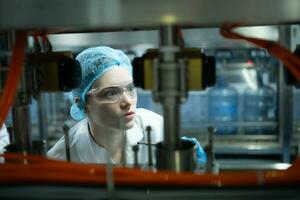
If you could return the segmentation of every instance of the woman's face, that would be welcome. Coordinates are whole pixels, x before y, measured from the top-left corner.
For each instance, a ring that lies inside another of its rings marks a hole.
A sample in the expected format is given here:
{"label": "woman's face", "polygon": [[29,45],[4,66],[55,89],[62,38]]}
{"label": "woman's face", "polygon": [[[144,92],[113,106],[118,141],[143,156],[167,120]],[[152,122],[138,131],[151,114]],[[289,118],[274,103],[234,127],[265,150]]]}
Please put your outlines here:
{"label": "woman's face", "polygon": [[105,126],[111,128],[126,130],[132,128],[134,124],[134,120],[136,109],[137,98],[136,95],[136,91],[133,85],[133,80],[130,74],[127,69],[121,68],[113,68],[104,74],[103,76],[96,80],[91,91],[87,94],[87,115],[92,123],[95,123],[99,126]]}

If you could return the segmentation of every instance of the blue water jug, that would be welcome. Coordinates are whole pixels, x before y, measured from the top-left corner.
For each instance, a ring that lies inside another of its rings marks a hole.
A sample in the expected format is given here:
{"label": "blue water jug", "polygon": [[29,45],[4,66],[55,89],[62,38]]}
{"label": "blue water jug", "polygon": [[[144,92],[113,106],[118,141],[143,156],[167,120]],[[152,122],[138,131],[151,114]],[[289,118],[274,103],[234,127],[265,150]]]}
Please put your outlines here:
{"label": "blue water jug", "polygon": [[182,127],[183,129],[199,131],[202,127],[202,126],[207,119],[206,113],[206,109],[204,105],[206,98],[206,94],[203,94],[203,92],[194,91],[190,91],[188,94],[188,98],[186,102],[183,104],[181,104],[181,121]]}
{"label": "blue water jug", "polygon": [[238,91],[234,88],[229,86],[225,79],[221,74],[217,78],[216,86],[208,91],[208,118],[208,122],[216,127],[216,134],[223,135],[229,135],[236,134],[237,130],[236,124],[238,117]]}
{"label": "blue water jug", "polygon": [[252,122],[247,125],[244,130],[246,134],[271,134],[275,132],[275,128],[272,123],[268,124],[265,122],[270,122],[275,121],[276,98],[276,94],[273,88],[267,85],[263,84],[261,77],[258,76],[257,81],[257,88],[247,87],[244,92],[244,103],[243,107],[244,119],[245,122]]}

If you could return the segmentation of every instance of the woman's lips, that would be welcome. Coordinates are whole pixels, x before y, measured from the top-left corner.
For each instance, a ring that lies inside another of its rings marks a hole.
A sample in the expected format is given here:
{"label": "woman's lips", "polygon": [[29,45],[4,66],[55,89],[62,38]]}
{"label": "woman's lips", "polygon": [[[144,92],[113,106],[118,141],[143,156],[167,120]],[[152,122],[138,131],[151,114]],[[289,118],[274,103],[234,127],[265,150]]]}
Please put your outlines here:
{"label": "woman's lips", "polygon": [[135,113],[133,112],[129,112],[124,115],[126,120],[127,121],[131,121],[134,117]]}

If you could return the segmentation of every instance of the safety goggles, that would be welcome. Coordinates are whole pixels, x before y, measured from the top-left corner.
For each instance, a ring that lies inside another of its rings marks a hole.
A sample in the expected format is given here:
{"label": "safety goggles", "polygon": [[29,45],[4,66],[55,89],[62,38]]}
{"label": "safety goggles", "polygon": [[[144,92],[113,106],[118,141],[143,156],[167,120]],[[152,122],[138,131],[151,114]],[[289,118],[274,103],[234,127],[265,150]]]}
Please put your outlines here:
{"label": "safety goggles", "polygon": [[93,95],[97,102],[102,103],[115,103],[120,101],[124,93],[125,92],[128,98],[129,97],[130,99],[134,99],[138,96],[137,95],[136,89],[133,83],[130,83],[130,84],[123,86],[112,86],[105,88],[101,89],[101,90],[97,88],[93,89],[86,94],[89,95]]}

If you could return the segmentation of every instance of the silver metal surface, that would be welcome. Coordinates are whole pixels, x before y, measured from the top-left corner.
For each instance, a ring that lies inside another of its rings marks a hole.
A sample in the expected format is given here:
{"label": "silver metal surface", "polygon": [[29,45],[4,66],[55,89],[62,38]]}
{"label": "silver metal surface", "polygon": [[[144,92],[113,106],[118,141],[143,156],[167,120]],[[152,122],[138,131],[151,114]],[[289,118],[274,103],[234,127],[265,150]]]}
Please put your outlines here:
{"label": "silver metal surface", "polygon": [[69,126],[65,124],[63,126],[64,137],[65,139],[65,147],[66,159],[69,163],[71,161],[70,146],[69,131]]}
{"label": "silver metal surface", "polygon": [[209,173],[213,172],[214,158],[215,160],[214,153],[214,137],[216,130],[213,126],[209,126],[208,129],[208,145],[206,147],[207,160],[206,165],[206,172],[210,172]]}
{"label": "silver metal surface", "polygon": [[159,61],[153,66],[154,74],[155,85],[153,93],[154,99],[155,99],[162,104],[164,116],[164,139],[161,145],[157,146],[157,169],[164,169],[173,170],[178,172],[183,171],[193,171],[193,144],[190,149],[181,147],[182,143],[180,139],[180,118],[179,105],[186,96],[186,87],[182,87],[186,80],[184,74],[181,69],[185,67],[177,60],[176,55],[180,50],[178,32],[178,27],[174,26],[164,26],[160,28],[160,38]]}
{"label": "silver metal surface", "polygon": [[288,169],[291,165],[290,163],[277,163],[273,161],[272,162],[267,160],[252,160],[252,161],[249,159],[236,159],[234,160],[230,159],[226,160],[225,159],[221,160],[218,160],[220,164],[220,171],[229,170],[284,170]]}
{"label": "silver metal surface", "polygon": [[157,26],[164,24],[172,24],[198,26],[218,26],[224,22],[245,22],[250,25],[276,24],[289,23],[298,23],[300,20],[300,1],[296,0],[253,0],[249,1],[235,0],[175,0],[171,1],[165,0],[154,0],[150,1],[132,0],[53,0],[28,0],[24,1],[14,0],[0,0],[0,29],[44,28],[78,28],[82,29],[95,28],[138,27]]}
{"label": "silver metal surface", "polygon": [[[284,69],[283,63],[280,63],[279,73],[278,86],[278,99],[279,105],[278,104],[279,113],[279,120],[278,129],[280,137],[280,143],[282,146],[282,161],[287,163],[290,162],[290,140],[293,129],[293,105],[292,101],[293,99],[292,86],[287,85],[285,78]],[[290,26],[281,26],[280,29],[280,42],[282,46],[284,46],[289,49],[291,48],[290,39]]]}
{"label": "silver metal surface", "polygon": [[176,53],[180,51],[179,44],[178,40],[179,40],[178,36],[176,35],[177,31],[177,27],[173,26],[168,26],[160,28],[160,43],[159,62],[158,66],[153,69],[158,72],[154,73],[156,81],[156,88],[153,92],[153,96],[162,104],[164,116],[164,148],[172,150],[178,149],[180,146],[179,132],[180,128],[180,120],[179,105],[181,97],[180,85],[182,82],[180,77],[181,75],[180,67],[176,59]]}
{"label": "silver metal surface", "polygon": [[45,107],[43,105],[44,97],[45,96],[40,93],[36,95],[37,105],[37,111],[38,119],[39,123],[38,124],[39,136],[40,140],[46,140],[48,136],[48,132],[46,126],[46,116]]}
{"label": "silver metal surface", "polygon": [[138,165],[138,156],[139,146],[138,145],[134,145],[133,144],[132,149],[134,156],[134,167],[138,167],[139,163]]}
{"label": "silver metal surface", "polygon": [[152,142],[151,137],[151,133],[152,129],[151,131],[151,126],[147,126],[146,128],[147,136],[147,140],[148,146],[147,144],[148,154],[148,166],[151,167],[153,166],[153,162],[152,149],[151,140]]}
{"label": "silver metal surface", "polygon": [[18,152],[25,152],[29,153],[31,150],[31,141],[30,132],[31,128],[30,111],[30,106],[28,105],[24,105],[20,106],[14,106],[12,109],[13,117],[14,137],[15,142],[17,149],[18,147]]}
{"label": "silver metal surface", "polygon": [[[253,200],[251,199],[260,200],[298,200],[300,193],[298,186],[280,186],[280,188],[276,187],[267,187],[261,186],[253,187],[222,187],[222,185],[217,185],[216,181],[212,181],[210,187],[190,187],[184,186],[180,187],[172,185],[168,187],[168,185],[161,185],[152,188],[148,186],[140,185],[138,187],[130,186],[118,186],[114,194],[114,199],[147,200],[160,199],[169,200],[197,200],[201,199],[206,200]],[[88,186],[48,184],[38,184],[34,185],[29,183],[23,186],[17,185],[5,185],[0,188],[0,199],[24,199],[63,200],[63,199],[68,200],[70,199],[75,200],[87,199],[92,200],[106,200],[111,198],[107,192],[106,188],[99,186]],[[243,181],[243,177],[241,177],[241,182]]]}
{"label": "silver metal surface", "polygon": [[[279,143],[278,135],[249,135],[241,134],[239,135],[215,135],[214,140],[214,154],[228,154],[235,155],[233,154],[242,155],[240,154],[249,155],[273,155],[278,156],[282,155],[282,147]],[[206,133],[201,132],[195,133],[189,134],[189,136],[197,138],[198,141],[200,141],[202,146],[207,145],[208,138]]]}
{"label": "silver metal surface", "polygon": [[[177,31],[176,27],[172,26],[162,26],[159,32],[160,34],[160,45],[163,46],[179,46],[178,32]],[[173,59],[175,58],[171,58],[171,61],[175,60]],[[173,55],[174,56],[172,53],[171,56]]]}
{"label": "silver metal surface", "polygon": [[254,145],[243,144],[239,144],[239,146],[236,146],[228,144],[226,145],[219,145],[219,146],[215,148],[215,153],[218,154],[228,154],[235,155],[233,154],[239,155],[243,154],[244,155],[282,155],[282,147],[279,147],[279,145],[277,145],[278,147],[271,146],[265,145],[258,145],[254,144]]}
{"label": "silver metal surface", "polygon": [[174,149],[167,149],[163,143],[158,143],[156,150],[157,165],[157,169],[170,170],[172,170],[176,172],[192,172],[194,171],[196,166],[195,165],[196,163],[194,159],[194,143],[193,143],[189,141],[181,141],[180,148]]}
{"label": "silver metal surface", "polygon": [[[51,42],[54,51],[81,51],[81,50],[91,46],[97,46],[101,45],[110,46],[117,48],[129,48],[138,55],[135,56],[142,56],[146,49],[151,48],[158,48],[159,44],[159,37],[158,30],[145,30],[141,31],[125,31],[105,32],[79,33],[53,34],[49,35],[49,39]],[[185,28],[181,29],[184,39],[185,47],[212,48],[233,47],[238,47],[240,48],[253,46],[249,43],[241,40],[230,40],[225,38],[220,35],[219,28]],[[250,36],[274,41],[278,41],[279,35],[277,26],[253,26],[251,27],[244,27],[236,29],[237,32]],[[243,65],[243,62],[238,64]]]}
{"label": "silver metal surface", "polygon": [[164,143],[166,147],[170,149],[174,149],[178,148],[180,143],[179,134],[180,127],[179,112],[179,105],[169,105],[165,104],[167,105],[163,105],[164,119]]}
{"label": "silver metal surface", "polygon": [[29,77],[26,69],[23,68],[20,80],[15,97],[14,98],[14,102],[12,108],[13,121],[14,133],[15,144],[17,148],[17,152],[27,153],[31,153],[32,148],[31,139],[30,132],[31,134],[31,128],[30,107],[31,99],[30,92],[29,87],[30,89],[30,81],[26,80],[31,77]]}

